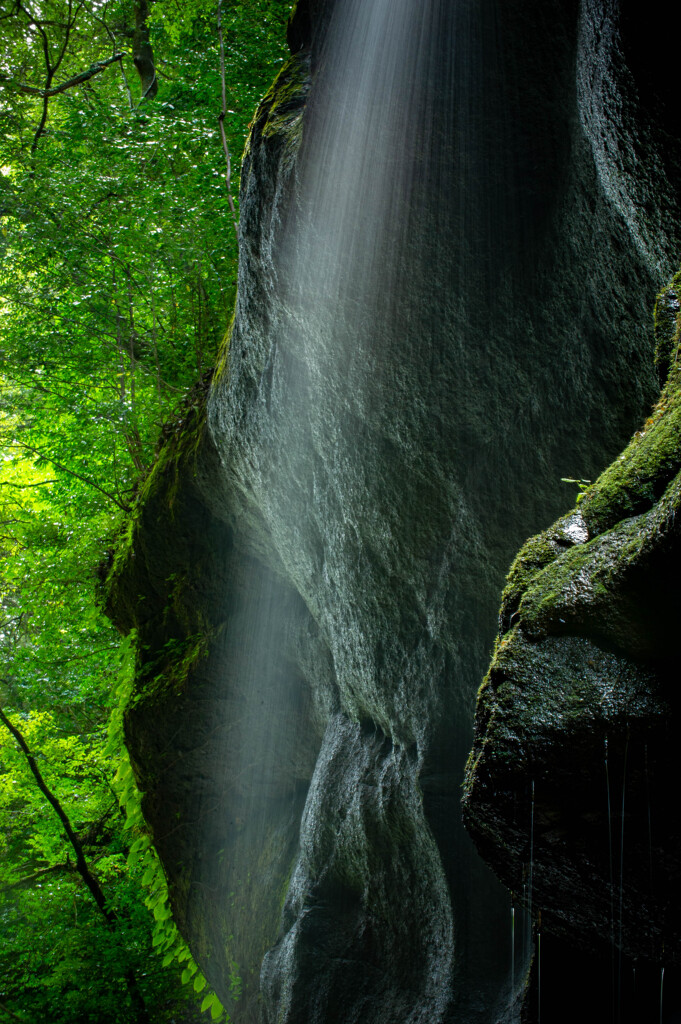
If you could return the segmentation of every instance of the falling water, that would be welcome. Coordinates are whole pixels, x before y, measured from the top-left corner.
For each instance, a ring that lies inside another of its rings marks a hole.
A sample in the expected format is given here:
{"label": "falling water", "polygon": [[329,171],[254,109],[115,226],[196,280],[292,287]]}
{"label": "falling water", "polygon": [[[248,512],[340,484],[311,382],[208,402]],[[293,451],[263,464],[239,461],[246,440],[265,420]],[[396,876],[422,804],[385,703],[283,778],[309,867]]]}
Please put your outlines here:
{"label": "falling water", "polygon": [[530,823],[530,844],[529,867],[528,894],[528,909],[530,922],[532,922],[533,881],[534,859],[534,826],[535,804],[535,783],[533,778],[531,785],[531,800]]}
{"label": "falling water", "polygon": [[611,969],[611,1004],[613,1019],[615,1015],[615,929],[614,896],[613,850],[612,835],[612,818],[610,784],[608,757],[608,739],[606,735],[604,743],[604,757],[607,805],[608,849],[609,879],[610,905]]}
{"label": "falling water", "polygon": [[664,976],[665,970],[664,966],[661,967],[660,980],[659,1007],[659,1024],[663,1024],[663,1006],[664,984]]}
{"label": "falling water", "polygon": [[[213,405],[216,435],[232,439],[226,464],[238,490],[258,513],[283,569],[310,609],[330,650],[344,708],[352,715],[369,719],[400,742],[425,744],[445,667],[442,634],[454,617],[472,638],[453,654],[456,683],[449,691],[465,710],[466,726],[455,739],[462,760],[468,745],[469,708],[491,637],[478,620],[463,624],[482,597],[476,574],[487,559],[471,502],[470,475],[482,475],[486,488],[499,470],[484,462],[499,455],[488,445],[484,449],[463,416],[481,416],[471,405],[471,388],[499,390],[498,368],[486,353],[471,350],[476,366],[466,367],[469,339],[499,304],[499,276],[510,246],[518,244],[526,219],[516,207],[515,150],[507,122],[496,28],[499,0],[349,0],[334,5],[303,123],[302,145],[296,162],[295,203],[288,192],[275,207],[272,227],[281,228],[272,244],[269,287],[276,290],[276,309],[265,329],[232,345],[241,354],[230,362],[230,388],[248,390],[250,417],[242,422],[243,397]],[[252,301],[243,289],[237,302]]]}
{"label": "falling water", "polygon": [[541,910],[538,914],[537,923],[537,1024],[541,1024]]}
{"label": "falling water", "polygon": [[515,996],[515,908],[512,894],[511,917],[511,1000],[513,1000]]}
{"label": "falling water", "polygon": [[[514,227],[513,148],[505,122],[496,31],[498,0],[349,0],[333,5],[303,122],[295,189],[275,210],[280,230],[270,266],[277,307],[266,333],[233,345],[230,386],[252,389],[249,422],[228,423],[246,403],[241,399],[215,407],[220,437],[231,436],[240,454],[227,459],[238,490],[256,512],[283,575],[302,597],[329,652],[333,679],[328,704],[343,712],[329,716],[304,811],[300,853],[284,909],[285,934],[263,965],[262,986],[272,1019],[295,1019],[303,1013],[295,971],[306,955],[309,893],[332,882],[347,887],[343,921],[355,914],[360,935],[365,901],[380,900],[379,868],[369,869],[376,834],[390,850],[392,810],[384,800],[357,804],[357,795],[392,787],[418,840],[396,852],[396,887],[429,878],[428,914],[401,912],[413,946],[402,975],[418,968],[422,990],[415,1013],[441,1019],[453,987],[455,925],[460,930],[458,964],[479,1014],[480,992],[495,982],[482,957],[470,968],[474,949],[490,939],[483,913],[451,912],[447,890],[460,900],[471,855],[462,836],[444,836],[448,857],[462,857],[447,878],[420,803],[418,782],[444,692],[457,701],[458,735],[447,741],[446,770],[463,761],[469,740],[470,705],[490,637],[460,624],[469,649],[447,654],[441,633],[480,601],[475,568],[485,561],[463,478],[478,460],[479,443],[451,412],[467,402],[470,384],[459,367],[475,320],[489,315],[500,267],[523,231]],[[403,982],[395,956],[385,975],[386,998],[398,998]],[[321,847],[331,814],[342,815],[352,835],[335,826],[336,843]],[[373,913],[389,921],[401,896],[393,890],[390,902]],[[356,761],[345,764],[340,784],[337,763],[351,752]],[[413,380],[424,386],[424,399],[415,402]],[[480,377],[497,369],[483,356]],[[348,721],[367,723],[374,740]],[[505,954],[493,968],[507,977]],[[442,686],[446,662],[454,685]],[[326,934],[340,933],[338,923],[330,919]],[[442,472],[458,449],[458,464]],[[357,806],[355,819],[342,809]],[[486,897],[478,887],[478,910]]]}
{"label": "falling water", "polygon": [[648,850],[649,860],[649,875],[650,893],[651,899],[654,895],[653,853],[652,832],[652,825],[651,802],[650,782],[648,758],[648,747],[646,743],[644,750],[644,764],[646,791],[647,813]]}
{"label": "falling water", "polygon": [[[514,287],[526,277],[525,240],[544,223],[551,170],[566,136],[543,109],[547,137],[527,126],[525,105],[503,81],[519,51],[518,25],[513,60],[499,41],[499,18],[509,16],[503,0],[344,0],[333,5],[323,43],[313,57],[313,86],[271,188],[271,203],[245,231],[245,267],[255,247],[265,272],[254,282],[242,274],[227,380],[212,399],[211,426],[252,547],[275,579],[271,596],[264,592],[261,623],[243,615],[252,640],[246,675],[254,689],[265,678],[271,727],[250,730],[240,748],[261,791],[276,772],[277,757],[259,756],[276,731],[285,691],[259,657],[279,644],[268,639],[272,622],[286,652],[294,650],[292,618],[304,607],[317,645],[307,663],[291,667],[292,686],[313,725],[300,731],[317,750],[314,770],[305,778],[309,757],[293,758],[297,798],[308,785],[299,852],[284,908],[282,933],[262,968],[266,1020],[304,1020],[313,983],[294,974],[315,946],[307,932],[325,913],[325,943],[347,931],[346,975],[373,900],[385,897],[373,919],[387,922],[375,945],[389,950],[372,968],[398,994],[402,983],[389,942],[410,930],[411,951],[403,950],[416,1022],[444,1020],[457,983],[473,1009],[455,1011],[468,1021],[491,1019],[490,1004],[508,984],[508,906],[492,877],[484,874],[458,824],[457,790],[470,739],[470,707],[487,659],[503,572],[512,550],[549,504],[518,485],[535,461],[534,435],[510,437],[508,402],[518,409],[519,432],[540,419],[537,391],[554,407],[567,379],[559,357],[547,357],[556,324],[529,325],[538,295],[529,287],[523,306],[514,306]],[[532,932],[535,789],[533,779],[523,952],[528,963]],[[413,911],[410,887],[419,873],[442,899],[423,898],[428,914]],[[512,990],[516,973],[514,907],[511,942]],[[393,844],[394,821],[411,841]],[[293,611],[286,605],[286,586],[297,595]],[[375,837],[392,853],[379,858]]]}
{"label": "falling water", "polygon": [[621,1020],[622,1002],[622,953],[623,919],[624,875],[624,847],[625,813],[626,781],[629,741],[629,731],[628,729],[625,746],[623,767],[621,809],[620,844],[619,885],[618,943],[617,1001],[618,1020]]}
{"label": "falling water", "polygon": [[523,868],[523,881],[522,898],[521,902],[524,909],[522,917],[523,927],[523,945],[524,949],[523,956],[525,962],[530,964],[532,955],[532,923],[531,914],[528,905],[528,884],[525,875],[525,868]]}

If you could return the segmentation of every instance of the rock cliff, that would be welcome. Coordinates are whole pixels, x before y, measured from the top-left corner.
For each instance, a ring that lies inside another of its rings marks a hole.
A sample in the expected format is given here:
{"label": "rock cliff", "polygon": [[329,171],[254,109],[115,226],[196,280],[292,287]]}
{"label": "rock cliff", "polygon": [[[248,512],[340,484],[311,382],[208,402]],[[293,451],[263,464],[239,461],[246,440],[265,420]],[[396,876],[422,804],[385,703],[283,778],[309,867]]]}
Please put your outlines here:
{"label": "rock cliff", "polygon": [[[566,476],[593,477],[614,457],[652,399],[655,386],[648,307],[675,250],[674,189],[655,180],[662,165],[675,183],[678,148],[637,94],[615,8],[569,0],[400,5],[301,5],[288,35],[294,53],[256,113],[241,176],[239,290],[234,320],[206,398],[197,393],[141,491],[137,508],[108,571],[108,608],[123,630],[138,630],[138,675],[126,722],[127,739],[153,833],[169,879],[175,915],[205,973],[238,1022],[396,1024],[510,1019],[530,953],[521,950],[511,986],[507,895],[478,857],[460,825],[460,784],[471,737],[473,700],[491,647],[504,571],[525,536],[560,514]],[[363,39],[380,39],[381,61],[362,55]],[[656,230],[645,230],[639,212],[649,202]]]}

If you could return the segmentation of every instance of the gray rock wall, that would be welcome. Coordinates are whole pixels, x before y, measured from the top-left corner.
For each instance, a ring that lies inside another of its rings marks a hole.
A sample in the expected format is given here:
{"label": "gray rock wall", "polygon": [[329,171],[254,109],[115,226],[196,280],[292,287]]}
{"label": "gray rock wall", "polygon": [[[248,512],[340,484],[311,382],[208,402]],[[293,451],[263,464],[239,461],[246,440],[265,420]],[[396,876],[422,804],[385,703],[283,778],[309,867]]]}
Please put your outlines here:
{"label": "gray rock wall", "polygon": [[[452,4],[431,1],[409,14],[406,32],[391,28],[410,73],[402,74],[377,22],[378,68],[357,59],[356,44],[323,48],[339,29],[334,19],[309,52],[304,19],[294,37],[297,51],[256,114],[242,173],[239,295],[229,343],[219,362],[193,462],[180,468],[180,478],[199,504],[168,524],[167,574],[187,571],[173,548],[175,531],[201,531],[195,543],[215,551],[200,570],[211,580],[211,654],[188,671],[180,700],[153,698],[146,716],[132,706],[128,718],[129,741],[188,938],[236,1020],[294,1022],[492,1021],[502,1017],[509,995],[508,898],[474,852],[459,822],[460,784],[471,736],[472,705],[494,635],[498,596],[510,558],[528,532],[554,519],[566,502],[561,476],[594,476],[621,447],[654,391],[649,305],[677,242],[661,221],[652,254],[622,196],[637,195],[635,175],[617,162],[617,187],[605,185],[610,151],[603,83],[626,108],[627,126],[638,122],[631,80],[601,59],[588,3]],[[192,808],[194,776],[202,794],[201,828],[182,831],[182,854],[162,840],[167,807]],[[171,746],[183,740],[191,773],[157,772],[147,735],[162,732]],[[646,114],[646,143],[667,158],[671,150]],[[241,1002],[229,1003],[229,962],[240,965]],[[211,721],[211,743],[203,743],[193,721]],[[662,208],[668,192],[651,190],[648,199]],[[140,557],[125,570],[135,577],[146,570]]]}

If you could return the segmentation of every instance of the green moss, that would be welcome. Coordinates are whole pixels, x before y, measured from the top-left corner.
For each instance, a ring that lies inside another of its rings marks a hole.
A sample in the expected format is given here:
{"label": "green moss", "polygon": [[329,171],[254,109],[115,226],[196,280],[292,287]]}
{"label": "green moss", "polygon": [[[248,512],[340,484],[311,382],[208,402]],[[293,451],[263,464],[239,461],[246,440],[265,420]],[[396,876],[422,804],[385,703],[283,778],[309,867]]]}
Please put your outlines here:
{"label": "green moss", "polygon": [[263,100],[263,106],[267,105],[267,118],[262,127],[262,135],[266,138],[276,135],[286,135],[290,138],[292,131],[298,143],[302,137],[302,118],[303,102],[309,88],[309,59],[305,56],[296,54],[287,61]]}
{"label": "green moss", "polygon": [[681,468],[681,365],[679,351],[681,341],[677,293],[681,288],[681,272],[674,279],[671,285],[658,296],[655,319],[657,344],[655,365],[666,373],[666,381],[659,400],[641,429],[634,436],[625,450],[582,496],[579,507],[592,536],[606,531],[622,519],[640,514],[652,507]]}
{"label": "green moss", "polygon": [[544,569],[562,556],[566,549],[574,544],[574,528],[585,530],[585,525],[577,509],[560,519],[545,531],[529,539],[524,545],[511,566],[503,593],[500,614],[500,631],[502,635],[509,629],[518,611],[522,597],[533,579]]}
{"label": "green moss", "polygon": [[681,271],[672,281],[657,297],[654,316],[654,325],[656,345],[655,356],[655,365],[662,388],[669,374],[673,359],[678,347],[679,337],[679,311],[680,305],[678,296],[681,292]]}
{"label": "green moss", "polygon": [[[533,702],[528,680],[537,680],[543,646],[563,637],[568,651],[570,637],[581,637],[634,660],[665,657],[669,644],[664,638],[673,614],[671,597],[653,593],[661,571],[672,572],[674,522],[681,510],[681,382],[679,293],[681,285],[680,273],[658,299],[655,324],[658,338],[658,365],[666,367],[666,383],[651,416],[619,457],[579,499],[576,508],[549,529],[527,541],[512,564],[501,600],[500,630],[489,671],[479,690],[476,717],[477,746],[472,753],[468,771],[474,773],[486,738],[500,726],[499,714],[508,733],[519,727],[522,706]],[[546,666],[546,676],[554,687],[557,678],[565,676],[563,715],[580,718],[589,696],[566,664]],[[523,679],[522,697],[513,680]]]}
{"label": "green moss", "polygon": [[310,73],[309,57],[301,52],[289,58],[261,102],[255,115],[244,153],[244,164],[248,160],[261,138],[268,139],[279,137],[285,140],[287,147],[292,153],[296,151],[302,139],[302,114],[309,87]]}
{"label": "green moss", "polygon": [[551,541],[549,533],[546,532],[531,538],[525,544],[515,559],[508,574],[502,597],[500,616],[503,633],[509,628],[511,619],[519,607],[522,595],[525,591],[529,583],[540,570],[555,560],[557,552],[555,543]]}
{"label": "green moss", "polygon": [[228,371],[229,365],[229,356],[231,343],[231,339],[235,321],[236,311],[236,306],[230,322],[218,349],[215,368],[213,374],[213,385],[217,384]]}
{"label": "green moss", "polygon": [[135,502],[112,541],[107,561],[100,566],[103,602],[116,622],[120,613],[112,608],[113,592],[135,556],[135,550],[140,535],[148,524],[149,510],[153,507],[155,516],[159,511],[156,506],[160,504],[169,517],[173,518],[179,483],[189,465],[195,468],[197,455],[206,429],[205,394],[210,382],[206,379],[189,393],[178,417],[164,428],[154,462],[145,477],[139,482]]}
{"label": "green moss", "polygon": [[188,470],[193,475],[195,474],[196,462],[206,427],[206,417],[205,396],[210,382],[206,379],[201,386],[190,393],[180,415],[167,429],[153,466],[141,485],[137,502],[138,507],[146,505],[155,497],[160,497],[171,518],[173,518],[179,482],[184,479]]}
{"label": "green moss", "polygon": [[[638,431],[622,453],[578,499],[577,508],[549,529],[527,541],[512,564],[502,596],[500,627],[502,636],[520,617],[524,629],[536,636],[549,631],[575,627],[573,608],[580,606],[582,617],[597,612],[603,616],[623,577],[641,557],[652,536],[663,528],[662,520],[676,509],[671,498],[671,509],[638,523],[635,517],[648,516],[681,472],[681,362],[678,357],[681,340],[678,293],[681,289],[681,272],[658,298],[655,321],[658,344],[657,364],[666,366],[666,382],[661,396],[642,429]],[[565,528],[577,516],[588,532],[588,542],[574,544]],[[588,621],[580,624],[588,631]]]}
{"label": "green moss", "polygon": [[169,691],[180,693],[187,679],[206,655],[215,627],[200,610],[206,605],[199,598],[201,583],[201,563],[194,555],[191,538],[184,529],[171,547],[167,544],[168,530],[177,513],[181,520],[196,518],[199,501],[193,492],[199,454],[206,440],[205,394],[209,383],[207,378],[188,395],[177,419],[166,428],[154,465],[140,485],[134,507],[119,530],[108,559],[101,572],[103,600],[108,613],[124,634],[134,629],[138,636],[136,684],[129,702],[136,703],[157,699]]}
{"label": "green moss", "polygon": [[622,519],[637,515],[651,508],[681,467],[681,396],[678,391],[670,393],[666,388],[662,399],[642,429],[635,436],[622,454],[585,493],[579,508],[592,535],[604,532]]}

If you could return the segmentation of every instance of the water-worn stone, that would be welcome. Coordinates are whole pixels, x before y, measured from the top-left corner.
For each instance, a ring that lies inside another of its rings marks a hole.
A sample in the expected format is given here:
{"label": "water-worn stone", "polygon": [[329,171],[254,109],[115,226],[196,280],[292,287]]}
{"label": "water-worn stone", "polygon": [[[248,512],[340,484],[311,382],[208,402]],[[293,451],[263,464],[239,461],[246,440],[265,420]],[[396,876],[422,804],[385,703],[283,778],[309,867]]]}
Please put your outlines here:
{"label": "water-worn stone", "polygon": [[[139,629],[138,685],[126,717],[127,738],[155,839],[169,878],[174,912],[206,974],[239,1024],[360,1021],[364,1024],[489,1022],[507,1015],[510,979],[506,896],[462,833],[458,805],[475,691],[487,660],[505,568],[524,536],[559,515],[565,476],[593,477],[618,451],[652,397],[655,382],[647,309],[676,241],[673,217],[650,240],[629,208],[643,192],[655,210],[673,201],[649,173],[656,154],[673,171],[674,146],[637,104],[613,35],[568,0],[450,4],[427,0],[398,32],[401,5],[387,5],[382,61],[361,59],[354,45],[324,51],[325,31],[338,31],[328,5],[310,2],[289,29],[294,53],[256,113],[241,172],[239,289],[234,323],[217,365],[209,398],[162,451],[109,575],[110,611],[123,628]],[[629,138],[642,126],[651,155],[609,177],[609,137],[625,125]],[[532,553],[543,564],[591,528],[575,516]],[[369,82],[377,97],[355,121],[335,97],[339,81],[352,111],[365,110],[354,82]],[[309,186],[314,177],[333,230],[323,231]],[[316,269],[335,265],[327,286],[305,295]],[[395,75],[398,104],[381,99],[382,73]],[[387,47],[396,34],[405,48],[408,74]],[[358,17],[370,17],[383,6],[361,4]],[[516,985],[527,960],[519,950]]]}

